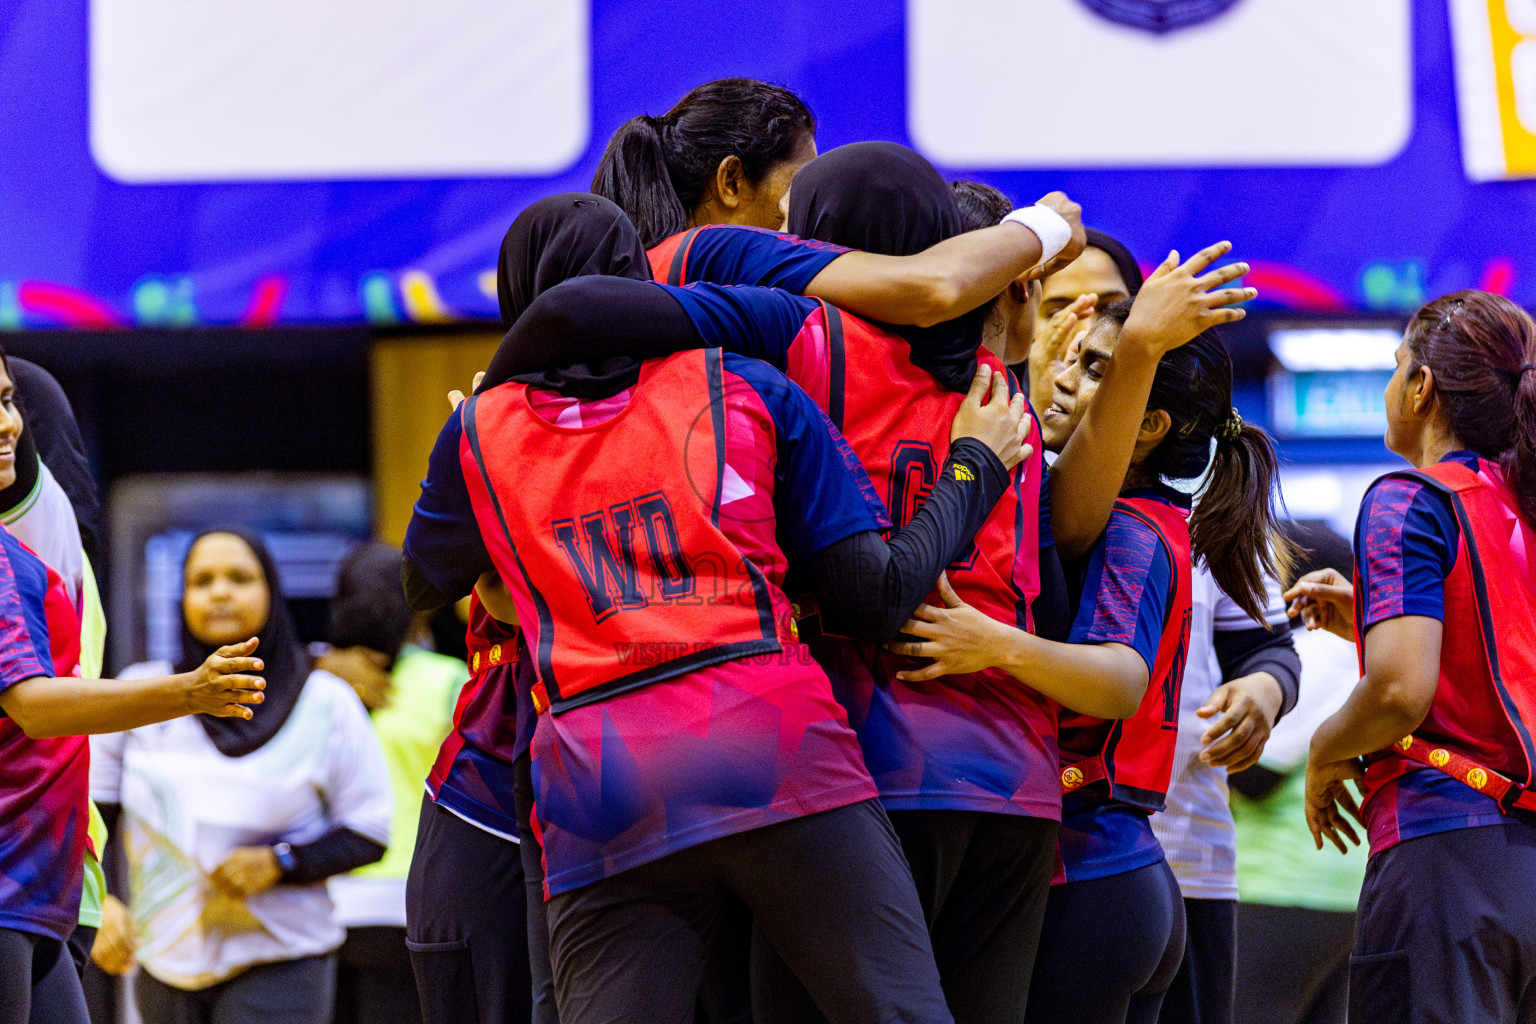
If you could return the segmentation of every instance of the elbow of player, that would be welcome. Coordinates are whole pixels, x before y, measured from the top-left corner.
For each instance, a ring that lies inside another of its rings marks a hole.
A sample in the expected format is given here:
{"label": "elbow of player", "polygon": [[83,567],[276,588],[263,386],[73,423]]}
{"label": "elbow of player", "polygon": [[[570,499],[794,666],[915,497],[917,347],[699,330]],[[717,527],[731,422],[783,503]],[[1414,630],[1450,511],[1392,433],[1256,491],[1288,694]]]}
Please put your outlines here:
{"label": "elbow of player", "polygon": [[1135,715],[1140,708],[1149,684],[1149,671],[1147,665],[1136,652],[1128,647],[1117,646],[1105,649],[1105,654],[1113,658],[1113,663],[1107,666],[1104,676],[1108,683],[1102,695],[1102,710],[1093,713],[1105,719],[1126,719]]}
{"label": "elbow of player", "polygon": [[1382,720],[1392,722],[1395,732],[1406,735],[1418,728],[1427,716],[1433,701],[1435,686],[1416,685],[1415,681],[1395,679],[1388,681],[1378,689],[1377,712]]}
{"label": "elbow of player", "polygon": [[29,680],[12,687],[7,693],[0,694],[0,710],[14,722],[29,739],[36,740],[55,738],[68,734],[60,729],[52,716],[48,714],[44,702],[33,699],[35,695],[27,692],[33,681]]}
{"label": "elbow of player", "polygon": [[1105,698],[1105,711],[1099,716],[1108,719],[1127,719],[1135,715],[1139,709],[1146,689],[1144,682],[1139,685],[1113,687]]}

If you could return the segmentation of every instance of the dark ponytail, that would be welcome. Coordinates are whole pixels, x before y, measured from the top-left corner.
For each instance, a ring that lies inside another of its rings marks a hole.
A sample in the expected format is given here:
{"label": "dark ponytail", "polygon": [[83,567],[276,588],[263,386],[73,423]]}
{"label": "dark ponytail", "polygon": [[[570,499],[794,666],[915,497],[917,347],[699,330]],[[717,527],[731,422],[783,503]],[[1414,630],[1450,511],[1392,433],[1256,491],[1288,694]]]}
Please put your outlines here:
{"label": "dark ponytail", "polygon": [[1449,294],[1424,305],[1410,322],[1405,338],[1415,367],[1428,366],[1433,374],[1435,392],[1457,441],[1482,457],[1498,462],[1528,524],[1536,528],[1536,327],[1527,313],[1506,298],[1486,292],[1469,290]]}
{"label": "dark ponytail", "polygon": [[647,249],[685,228],[689,213],[701,202],[722,161],[733,154],[740,159],[747,178],[755,184],[815,133],[815,116],[798,96],[782,87],[746,78],[728,78],[706,83],[689,92],[663,117],[638,116],[622,124],[608,143],[594,176],[591,190],[621,207],[637,228]]}
{"label": "dark ponytail", "polygon": [[684,229],[688,213],[671,181],[663,145],[661,120],[645,115],[632,118],[621,125],[611,138],[595,173],[591,191],[608,199],[623,210],[639,232],[643,245],[648,248]]}
{"label": "dark ponytail", "polygon": [[[1165,411],[1172,423],[1162,443],[1137,467],[1143,474],[1161,479],[1193,479],[1207,473],[1189,521],[1192,551],[1226,594],[1257,621],[1264,621],[1268,577],[1279,577],[1289,553],[1275,502],[1279,459],[1266,432],[1243,422],[1232,405],[1233,367],[1226,345],[1210,330],[1165,355],[1159,363],[1146,409]],[[1130,313],[1131,300],[1120,300],[1098,314],[1118,330]]]}

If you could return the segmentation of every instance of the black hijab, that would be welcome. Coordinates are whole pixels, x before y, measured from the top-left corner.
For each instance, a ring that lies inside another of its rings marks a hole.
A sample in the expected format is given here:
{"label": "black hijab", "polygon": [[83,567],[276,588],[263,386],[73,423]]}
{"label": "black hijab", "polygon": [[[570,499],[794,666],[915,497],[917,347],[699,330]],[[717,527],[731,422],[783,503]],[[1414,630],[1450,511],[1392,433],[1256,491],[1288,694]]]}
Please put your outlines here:
{"label": "black hijab", "polygon": [[1126,285],[1130,296],[1135,297],[1144,282],[1143,275],[1139,265],[1127,247],[1113,236],[1098,230],[1090,228],[1086,230],[1086,246],[1101,250],[1110,257]]}
{"label": "black hijab", "polygon": [[[241,527],[224,527],[201,532],[192,544],[211,534],[228,534],[238,537],[247,544],[261,565],[270,595],[270,605],[266,623],[258,634],[260,642],[255,655],[265,663],[261,676],[266,682],[264,702],[252,706],[253,716],[250,720],[237,717],[220,717],[204,714],[197,716],[205,731],[220,753],[227,757],[242,757],[257,750],[273,737],[287,720],[298,699],[310,669],[309,660],[301,646],[281,587],[275,564],[265,543],[253,532]],[[176,666],[178,672],[193,671],[218,648],[201,642],[191,632],[182,613],[182,654]]]}
{"label": "black hijab", "polygon": [[[497,289],[503,323],[509,330],[539,295],[563,281],[582,276],[608,276],[650,281],[652,277],[648,256],[637,231],[619,206],[596,194],[574,192],[558,194],[533,203],[518,216],[504,237],[500,253]],[[622,357],[593,364],[583,364],[535,374],[509,375],[499,359],[493,358],[482,389],[512,379],[547,387],[576,398],[602,398],[616,393],[637,383],[640,361]]]}
{"label": "black hijab", "polygon": [[652,276],[649,260],[635,228],[617,205],[593,193],[562,193],[535,202],[517,217],[504,237],[500,252],[497,291],[503,324],[508,329],[540,293],[557,284],[574,277],[600,275],[650,280]]}
{"label": "black hijab", "polygon": [[[791,187],[787,229],[791,234],[870,252],[899,256],[913,255],[965,230],[951,186],[926,159],[908,148],[889,142],[863,142],[838,147],[816,158],[799,171]],[[958,318],[929,328],[901,325],[882,325],[910,343],[913,361],[949,389],[962,392],[968,389],[976,369],[976,355],[989,305]]]}

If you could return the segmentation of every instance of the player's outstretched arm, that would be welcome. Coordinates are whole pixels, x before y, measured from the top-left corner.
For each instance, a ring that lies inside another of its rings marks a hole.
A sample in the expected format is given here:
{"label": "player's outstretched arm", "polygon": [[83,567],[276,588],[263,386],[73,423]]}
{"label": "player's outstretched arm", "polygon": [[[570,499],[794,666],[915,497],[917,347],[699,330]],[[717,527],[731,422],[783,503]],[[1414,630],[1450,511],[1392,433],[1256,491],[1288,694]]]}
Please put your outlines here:
{"label": "player's outstretched arm", "polygon": [[1021,222],[1006,221],[996,226],[957,235],[912,256],[899,257],[854,251],[844,254],[823,268],[804,289],[804,294],[821,299],[857,315],[887,323],[929,326],[959,317],[996,297],[1015,279],[1035,268],[1040,277],[1071,262],[1081,253],[1086,241],[1079,205],[1060,192],[1052,192],[1036,203],[1058,215],[1071,233],[1064,247],[1050,250],[1050,259],[1041,266],[1045,243],[1038,233]]}
{"label": "player's outstretched arm", "polygon": [[31,739],[119,732],[199,712],[220,717],[253,717],[249,705],[262,703],[265,681],[251,673],[262,671],[262,660],[249,656],[257,649],[256,637],[218,649],[196,670],[169,676],[126,681],[33,677],[0,692],[0,710],[13,719]]}

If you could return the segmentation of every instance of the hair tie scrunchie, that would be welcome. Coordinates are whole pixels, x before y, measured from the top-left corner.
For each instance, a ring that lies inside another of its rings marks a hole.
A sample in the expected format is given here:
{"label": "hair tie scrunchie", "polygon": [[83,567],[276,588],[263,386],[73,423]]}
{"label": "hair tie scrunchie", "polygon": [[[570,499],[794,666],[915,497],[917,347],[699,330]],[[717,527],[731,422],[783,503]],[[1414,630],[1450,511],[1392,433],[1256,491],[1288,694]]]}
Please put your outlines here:
{"label": "hair tie scrunchie", "polygon": [[1231,443],[1237,441],[1242,433],[1244,425],[1242,417],[1237,409],[1233,408],[1228,419],[1223,423],[1218,432],[1218,436],[1221,441]]}
{"label": "hair tie scrunchie", "polygon": [[1522,366],[1520,373],[1522,377],[1526,373],[1536,371],[1536,363],[1529,363]]}

